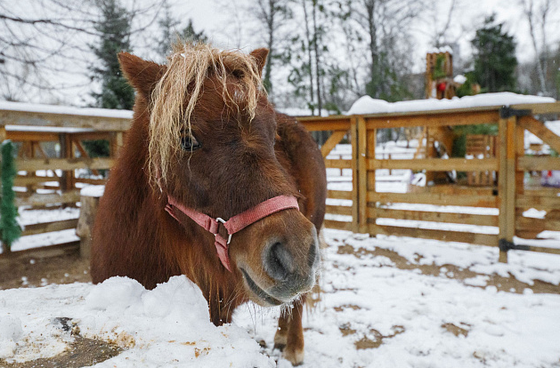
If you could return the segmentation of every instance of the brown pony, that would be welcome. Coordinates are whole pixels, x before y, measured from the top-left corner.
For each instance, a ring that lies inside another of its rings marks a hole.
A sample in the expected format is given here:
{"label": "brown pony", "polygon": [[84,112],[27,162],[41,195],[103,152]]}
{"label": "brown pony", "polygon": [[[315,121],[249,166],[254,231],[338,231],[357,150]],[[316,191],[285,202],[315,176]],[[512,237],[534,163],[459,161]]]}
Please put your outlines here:
{"label": "brown pony", "polygon": [[[165,66],[125,53],[118,55],[123,73],[137,91],[132,124],[119,158],[111,174],[100,203],[93,234],[91,273],[94,284],[113,276],[128,276],[151,288],[168,280],[170,276],[183,274],[198,285],[208,301],[212,322],[217,325],[231,322],[233,308],[249,300],[263,306],[288,305],[289,313],[282,313],[274,340],[277,348],[283,349],[283,356],[295,365],[303,361],[303,336],[301,320],[305,295],[313,286],[319,258],[317,235],[324,218],[326,191],[325,167],[319,150],[308,132],[292,118],[275,112],[261,86],[261,75],[268,53],[267,49],[258,49],[247,55],[237,52],[220,51],[205,45],[177,45]],[[223,220],[231,217],[256,217],[235,231]],[[253,216],[264,207],[268,208],[263,215]],[[270,204],[281,197],[281,203]],[[205,228],[204,220],[213,226]]]}

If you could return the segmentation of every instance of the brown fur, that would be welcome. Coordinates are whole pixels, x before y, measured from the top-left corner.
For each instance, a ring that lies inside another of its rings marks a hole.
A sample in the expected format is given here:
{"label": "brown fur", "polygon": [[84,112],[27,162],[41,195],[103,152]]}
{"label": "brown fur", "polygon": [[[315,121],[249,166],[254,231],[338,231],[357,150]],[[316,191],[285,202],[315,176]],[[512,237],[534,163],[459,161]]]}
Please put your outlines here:
{"label": "brown fur", "polygon": [[[255,105],[251,108],[251,89],[245,85],[253,80],[243,81],[236,68],[241,64],[250,66],[260,76],[267,51],[260,48],[249,55],[230,53],[220,60],[219,68],[226,71],[225,79],[219,81],[213,72],[204,77],[189,117],[185,119],[185,109],[191,102],[190,87],[185,91],[178,126],[171,124],[168,129],[181,129],[183,133],[172,132],[169,138],[191,133],[203,144],[200,150],[192,152],[176,149],[181,146],[178,138],[167,141],[174,153],[164,162],[150,160],[150,145],[158,119],[154,115],[154,91],[169,68],[124,53],[119,55],[123,72],[137,91],[133,122],[117,164],[113,168],[100,204],[93,235],[91,271],[94,284],[113,276],[129,276],[151,289],[171,276],[183,274],[198,285],[208,301],[212,321],[217,325],[231,321],[233,309],[248,299],[267,306],[248,286],[241,269],[248,271],[260,287],[267,291],[283,285],[268,272],[263,260],[267,245],[279,238],[293,259],[294,273],[304,281],[314,276],[313,251],[315,232],[320,230],[324,218],[326,189],[325,170],[321,154],[312,138],[295,120],[274,111],[259,84],[255,85]],[[234,235],[229,251],[233,273],[228,272],[219,261],[214,245],[214,236],[183,215],[177,221],[164,211],[168,194],[187,206],[214,217],[229,218],[277,195],[295,195],[298,199],[301,211],[285,210],[265,218]],[[309,287],[306,283],[296,295],[295,312],[283,325],[289,325],[285,357],[298,365],[303,357],[303,337],[301,325],[301,301]],[[163,176],[162,165],[169,167]]]}

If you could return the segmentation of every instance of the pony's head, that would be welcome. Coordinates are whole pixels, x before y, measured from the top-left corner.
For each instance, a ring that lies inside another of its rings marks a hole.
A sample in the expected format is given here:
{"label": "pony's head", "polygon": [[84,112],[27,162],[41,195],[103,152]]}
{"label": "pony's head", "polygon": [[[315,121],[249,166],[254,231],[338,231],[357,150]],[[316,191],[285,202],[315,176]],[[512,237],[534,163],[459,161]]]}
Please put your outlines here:
{"label": "pony's head", "polygon": [[[274,149],[278,139],[275,113],[261,85],[261,75],[268,53],[267,49],[257,49],[248,55],[235,51],[221,51],[206,45],[177,44],[166,65],[160,65],[123,52],[119,56],[123,72],[145,104],[146,109],[135,113],[149,114],[148,145],[145,170],[153,192],[160,193],[160,198],[172,198],[178,205],[215,218],[228,219],[277,196],[299,197],[299,193],[293,178],[280,162]],[[252,224],[234,235],[229,246],[231,269],[240,290],[244,290],[246,296],[261,305],[281,304],[291,300],[312,287],[318,262],[317,236],[315,226],[299,211],[293,208],[274,213]],[[200,248],[200,259],[211,258],[219,264],[215,249],[207,244],[209,239],[207,235],[185,239],[185,244]],[[185,234],[191,234],[198,226],[183,213],[174,213],[178,221],[175,226],[183,226]],[[192,259],[190,264],[180,264],[184,273],[194,264]]]}

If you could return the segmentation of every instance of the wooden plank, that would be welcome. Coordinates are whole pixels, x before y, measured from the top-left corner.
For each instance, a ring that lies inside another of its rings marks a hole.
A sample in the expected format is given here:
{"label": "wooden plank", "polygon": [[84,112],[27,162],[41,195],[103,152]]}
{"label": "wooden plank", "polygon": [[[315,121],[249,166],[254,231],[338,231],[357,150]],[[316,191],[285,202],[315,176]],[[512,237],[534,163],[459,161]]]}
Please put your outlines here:
{"label": "wooden plank", "polygon": [[322,145],[321,150],[321,151],[323,158],[326,158],[333,148],[346,136],[347,132],[348,131],[334,131],[324,144]]}
{"label": "wooden plank", "polygon": [[535,231],[539,232],[547,230],[550,231],[560,231],[560,219],[549,219],[531,218],[520,216],[518,216],[516,220],[516,230]]}
{"label": "wooden plank", "polygon": [[358,159],[359,143],[358,119],[354,116],[351,120],[351,126],[350,130],[352,149],[352,193],[351,191],[352,199],[352,231],[356,233],[360,231],[360,220],[359,216],[360,206],[360,201],[359,182],[360,178],[359,173]]}
{"label": "wooden plank", "polygon": [[437,222],[474,225],[483,226],[498,226],[498,216],[492,215],[479,215],[475,214],[453,213],[441,212],[423,211],[400,210],[381,208],[375,208],[371,210],[373,219],[380,218],[388,218],[406,220]]}
{"label": "wooden plank", "polygon": [[560,188],[546,187],[540,187],[542,188],[534,189],[526,189],[524,194],[526,194],[532,196],[556,197],[560,196]]}
{"label": "wooden plank", "polygon": [[330,116],[328,117],[297,117],[296,119],[299,123],[303,124],[308,131],[348,131],[351,127],[351,116]]}
{"label": "wooden plank", "polygon": [[327,168],[350,169],[352,169],[352,160],[343,160],[327,159],[329,160],[324,160],[326,169]]}
{"label": "wooden plank", "polygon": [[341,215],[352,216],[352,207],[346,206],[342,206],[326,205],[326,213],[337,215]]}
{"label": "wooden plank", "polygon": [[43,177],[39,176],[31,177],[25,177],[19,176],[14,179],[14,186],[20,186],[35,185],[46,182],[58,182],[58,178],[56,177]]}
{"label": "wooden plank", "polygon": [[[368,188],[366,162],[366,157],[368,150],[368,140],[364,117],[358,117],[356,122],[357,126],[357,135],[358,141],[357,158],[358,180],[357,184],[358,188],[358,227],[360,233],[368,233],[367,216],[367,194]],[[375,158],[375,151],[373,156]],[[374,186],[373,190],[375,190]]]}
{"label": "wooden plank", "polygon": [[71,219],[67,220],[57,221],[51,222],[26,225],[24,231],[22,232],[22,236],[32,235],[45,233],[49,232],[65,230],[70,229],[74,229],[77,227],[78,219]]}
{"label": "wooden plank", "polygon": [[[507,183],[507,171],[508,167],[507,162],[507,131],[508,127],[507,120],[503,119],[500,119],[499,124],[499,132],[498,137],[499,141],[498,146],[499,169],[498,180],[498,192],[499,214],[499,239],[505,239],[508,233],[507,228],[508,224],[507,221],[508,203],[506,199]],[[507,262],[507,252],[500,251],[499,257],[499,261],[504,263]]]}
{"label": "wooden plank", "polygon": [[108,179],[99,179],[81,178],[77,178],[75,181],[78,183],[83,183],[95,185],[102,185],[106,184],[107,180]]}
{"label": "wooden plank", "polygon": [[323,224],[327,228],[340,230],[353,231],[353,227],[352,222],[345,222],[330,220],[325,220]]}
{"label": "wooden plank", "polygon": [[553,149],[557,152],[560,152],[560,137],[546,127],[543,123],[536,119],[530,116],[525,116],[520,118],[518,124],[524,129],[526,129],[541,139]]}
{"label": "wooden plank", "polygon": [[516,201],[516,208],[526,209],[533,208],[541,210],[547,210],[560,209],[560,197],[537,196],[531,195],[519,195]]}
{"label": "wooden plank", "polygon": [[[370,216],[370,207],[367,206],[367,192],[370,191],[376,192],[376,171],[371,171],[367,171],[366,180],[367,181],[366,190],[361,196],[365,198],[365,202],[361,202],[361,206],[365,206],[366,210],[366,217],[365,222],[367,223]],[[365,165],[367,168],[367,162],[372,159],[375,159],[376,155],[377,137],[377,130],[376,129],[372,130],[367,130],[367,140],[366,161]],[[375,225],[371,224],[373,225],[368,225],[369,229],[369,233],[373,236],[377,235]]]}
{"label": "wooden plank", "polygon": [[464,125],[487,124],[494,124],[498,122],[499,118],[498,110],[492,111],[473,111],[472,109],[464,112],[448,112],[450,111],[436,113],[433,111],[427,111],[413,115],[402,115],[394,114],[383,116],[366,116],[366,125],[368,130],[377,129],[402,127],[423,126],[431,127]]}
{"label": "wooden plank", "polygon": [[498,237],[494,235],[466,232],[446,231],[427,229],[410,228],[395,226],[377,225],[381,234],[428,239],[440,240],[450,242],[458,242],[489,246],[498,246]]}
{"label": "wooden plank", "polygon": [[5,262],[9,262],[14,259],[29,258],[39,259],[75,254],[79,253],[80,241],[72,241],[68,242],[39,248],[33,248],[21,251],[14,251],[8,254],[0,254],[0,261]]}
{"label": "wooden plank", "polygon": [[43,112],[36,112],[9,110],[0,110],[0,125],[6,125],[10,124],[28,126],[44,126],[68,128],[82,128],[93,129],[103,131],[125,131],[131,126],[131,120],[127,118],[106,117],[86,115],[76,115],[55,113]]}
{"label": "wooden plank", "polygon": [[558,248],[554,248],[542,247],[526,245],[515,245],[513,249],[516,250],[529,251],[542,253],[553,254],[559,254],[560,256],[560,249]]}
{"label": "wooden plank", "polygon": [[80,157],[82,158],[39,159],[16,159],[16,166],[18,171],[56,170],[72,170],[85,168],[94,169],[110,169],[114,164],[116,160],[109,158],[88,158]]}
{"label": "wooden plank", "polygon": [[29,196],[21,198],[22,197],[16,198],[15,203],[17,207],[24,206],[40,206],[48,204],[61,203],[74,203],[79,202],[80,195],[78,190],[72,190],[74,191],[65,192],[61,194],[56,193],[54,194],[33,194]]}
{"label": "wooden plank", "polygon": [[10,139],[15,142],[31,141],[40,142],[54,141],[58,141],[58,134],[50,132],[43,132],[21,131],[13,131],[9,130],[6,131],[7,139]]}
{"label": "wooden plank", "polygon": [[368,170],[385,169],[404,169],[417,170],[440,171],[450,171],[454,170],[459,171],[496,171],[498,168],[498,161],[496,158],[474,159],[453,158],[447,159],[439,159],[429,158],[427,159],[409,159],[377,160],[372,160],[368,161]]}
{"label": "wooden plank", "polygon": [[337,199],[341,199],[352,200],[353,198],[352,191],[331,190],[328,190],[327,198]]}
{"label": "wooden plank", "polygon": [[510,106],[515,109],[526,110],[531,110],[533,115],[544,114],[556,113],[560,113],[560,102],[556,102],[552,103],[548,103],[526,104],[517,104]]}
{"label": "wooden plank", "polygon": [[524,156],[518,158],[517,162],[518,166],[517,165],[518,169],[526,171],[531,171],[554,170],[560,170],[560,157],[549,157],[545,156],[541,157],[537,156]]}
{"label": "wooden plank", "polygon": [[513,242],[513,238],[515,235],[515,217],[516,213],[515,209],[516,193],[517,181],[516,174],[517,136],[517,118],[514,116],[507,119],[507,131],[506,138],[507,142],[506,151],[506,158],[507,170],[505,173],[501,171],[501,176],[507,175],[505,199],[508,204],[507,208],[506,217],[507,226],[506,229],[505,237],[509,242]]}
{"label": "wooden plank", "polygon": [[380,193],[368,192],[368,202],[395,203],[408,203],[425,204],[447,206],[466,206],[495,208],[498,204],[496,196],[486,196],[482,195],[478,196],[472,195],[463,195],[459,196],[455,195],[449,195],[434,193]]}

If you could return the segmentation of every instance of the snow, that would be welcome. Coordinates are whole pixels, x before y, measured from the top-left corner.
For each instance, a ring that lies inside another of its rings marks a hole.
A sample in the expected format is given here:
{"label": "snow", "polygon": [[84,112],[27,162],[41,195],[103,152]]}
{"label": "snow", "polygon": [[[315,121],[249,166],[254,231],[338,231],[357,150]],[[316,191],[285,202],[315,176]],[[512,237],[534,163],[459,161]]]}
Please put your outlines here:
{"label": "snow", "polygon": [[24,103],[4,101],[0,101],[0,110],[9,110],[25,112],[43,113],[56,114],[71,115],[90,116],[112,118],[132,119],[133,112],[129,110],[103,109],[99,108],[82,108],[67,106],[40,104]]}
{"label": "snow", "polygon": [[518,104],[541,103],[553,103],[557,101],[553,98],[536,96],[522,95],[509,92],[502,92],[498,93],[492,93],[480,94],[473,96],[466,96],[461,98],[455,97],[450,100],[446,99],[441,100],[435,99],[430,99],[406,101],[395,102],[393,103],[378,99],[374,99],[369,96],[363,96],[355,102],[347,113],[347,115],[356,115],[386,113],[407,112],[419,111],[455,109],[465,108],[494,106],[498,107]]}
{"label": "snow", "polygon": [[275,362],[260,353],[258,344],[241,328],[234,325],[214,326],[210,321],[206,302],[199,288],[183,276],[173,278],[151,291],[145,290],[136,280],[116,277],[95,286],[89,284],[55,285],[34,289],[13,289],[0,292],[0,327],[8,326],[0,336],[0,358],[7,358],[12,362],[53,356],[61,352],[74,338],[56,326],[56,317],[68,317],[79,326],[81,336],[88,338],[94,337],[116,341],[125,351],[108,362],[94,365],[98,367],[116,366],[139,367],[169,366],[180,367],[273,367]]}
{"label": "snow", "polygon": [[97,197],[102,197],[104,193],[105,186],[103,185],[89,185],[80,190],[80,196]]}
{"label": "snow", "polygon": [[[371,238],[362,235],[328,229],[323,232],[327,245],[323,253],[324,262],[320,284],[323,291],[318,304],[304,315],[305,355],[304,367],[484,367],[550,367],[558,365],[560,357],[560,294],[534,294],[530,288],[521,293],[499,291],[488,282],[494,272],[501,274],[527,274],[527,278],[546,275],[560,283],[560,260],[558,256],[510,252],[510,264],[496,264],[497,249],[431,241],[390,237]],[[18,361],[56,355],[74,339],[56,325],[56,317],[68,317],[79,327],[81,336],[115,341],[126,350],[119,355],[93,367],[131,366],[138,367],[166,366],[181,367],[290,367],[277,350],[271,350],[279,308],[265,309],[249,304],[239,307],[234,314],[233,324],[217,327],[210,323],[206,302],[198,288],[184,277],[174,277],[150,292],[129,278],[113,278],[95,286],[90,284],[54,285],[33,289],[0,290],[0,357]],[[461,282],[444,266],[438,276],[423,274],[417,269],[401,269],[387,256],[375,254],[375,250],[395,250],[413,265],[435,264],[476,270],[478,274]],[[267,348],[260,348],[256,341],[263,339]],[[352,250],[340,252],[340,247]]]}

